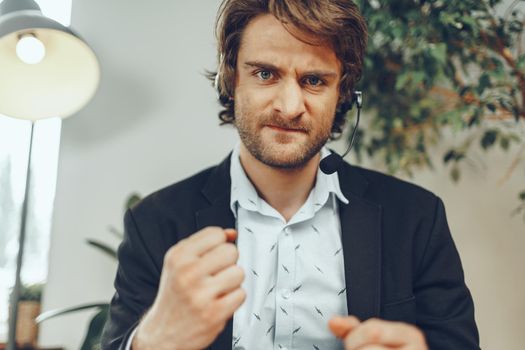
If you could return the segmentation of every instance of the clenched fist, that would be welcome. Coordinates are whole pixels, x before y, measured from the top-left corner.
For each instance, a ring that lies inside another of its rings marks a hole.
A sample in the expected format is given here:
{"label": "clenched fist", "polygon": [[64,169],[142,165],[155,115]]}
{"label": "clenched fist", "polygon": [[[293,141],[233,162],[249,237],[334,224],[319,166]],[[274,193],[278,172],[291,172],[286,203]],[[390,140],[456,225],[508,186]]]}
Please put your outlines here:
{"label": "clenched fist", "polygon": [[202,349],[211,344],[224,327],[227,321],[246,299],[245,291],[240,288],[244,275],[242,268],[237,265],[238,251],[233,242],[237,234],[235,230],[216,227],[208,227],[175,244],[165,255],[158,293],[152,306],[139,324],[132,346],[133,350],[151,349],[160,350],[185,350]]}

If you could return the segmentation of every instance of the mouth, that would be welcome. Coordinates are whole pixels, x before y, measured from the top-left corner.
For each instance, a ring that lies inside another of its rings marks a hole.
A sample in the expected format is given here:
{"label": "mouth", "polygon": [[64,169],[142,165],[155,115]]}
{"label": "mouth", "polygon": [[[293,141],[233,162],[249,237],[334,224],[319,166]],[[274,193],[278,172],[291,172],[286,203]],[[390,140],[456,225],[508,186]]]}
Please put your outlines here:
{"label": "mouth", "polygon": [[281,126],[271,125],[266,125],[266,127],[279,132],[296,133],[303,133],[307,132],[303,129],[299,128],[290,128]]}

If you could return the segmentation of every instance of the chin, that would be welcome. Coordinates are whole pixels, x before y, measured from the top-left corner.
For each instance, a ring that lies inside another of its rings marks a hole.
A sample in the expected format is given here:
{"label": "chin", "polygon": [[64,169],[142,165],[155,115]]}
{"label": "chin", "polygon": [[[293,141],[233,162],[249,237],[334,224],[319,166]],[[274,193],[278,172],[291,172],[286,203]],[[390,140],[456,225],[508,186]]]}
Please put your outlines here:
{"label": "chin", "polygon": [[295,169],[304,167],[316,154],[311,155],[307,152],[299,147],[287,145],[274,145],[274,147],[266,148],[266,152],[262,152],[262,154],[256,156],[257,159],[266,165],[276,168],[285,169]]}

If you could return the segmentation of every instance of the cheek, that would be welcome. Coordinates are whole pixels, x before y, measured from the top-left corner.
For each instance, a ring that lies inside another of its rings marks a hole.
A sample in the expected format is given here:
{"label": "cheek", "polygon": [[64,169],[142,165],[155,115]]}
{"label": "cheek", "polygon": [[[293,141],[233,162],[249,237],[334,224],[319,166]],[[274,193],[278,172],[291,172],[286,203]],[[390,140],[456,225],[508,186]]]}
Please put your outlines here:
{"label": "cheek", "polygon": [[239,112],[248,113],[254,113],[258,114],[265,113],[268,108],[271,107],[272,103],[273,97],[268,94],[268,91],[264,91],[263,89],[251,89],[244,87],[238,87],[235,92],[235,104],[236,108]]}
{"label": "cheek", "polygon": [[331,125],[335,117],[335,113],[337,105],[337,99],[328,97],[326,98],[316,98],[308,102],[308,109],[314,120],[319,124],[327,125]]}

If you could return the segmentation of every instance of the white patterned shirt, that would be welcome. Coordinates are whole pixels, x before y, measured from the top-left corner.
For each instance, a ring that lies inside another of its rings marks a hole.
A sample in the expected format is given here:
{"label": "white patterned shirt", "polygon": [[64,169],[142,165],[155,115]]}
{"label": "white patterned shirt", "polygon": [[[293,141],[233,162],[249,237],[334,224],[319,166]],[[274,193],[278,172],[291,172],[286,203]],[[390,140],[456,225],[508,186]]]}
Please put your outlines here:
{"label": "white patterned shirt", "polygon": [[[320,350],[343,350],[342,342],[329,332],[328,321],[334,315],[347,315],[346,289],[340,225],[337,200],[347,204],[347,200],[340,189],[337,173],[326,175],[318,169],[315,185],[304,204],[287,223],[284,217],[259,196],[242,168],[239,157],[239,144],[232,153],[230,173],[231,177],[231,209],[235,217],[238,233],[239,265],[244,269],[246,277],[242,285],[247,293],[246,301],[234,314],[232,348],[238,350],[276,349],[281,350],[303,349]],[[330,153],[324,147],[321,152],[322,159]]]}

